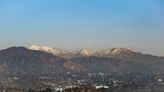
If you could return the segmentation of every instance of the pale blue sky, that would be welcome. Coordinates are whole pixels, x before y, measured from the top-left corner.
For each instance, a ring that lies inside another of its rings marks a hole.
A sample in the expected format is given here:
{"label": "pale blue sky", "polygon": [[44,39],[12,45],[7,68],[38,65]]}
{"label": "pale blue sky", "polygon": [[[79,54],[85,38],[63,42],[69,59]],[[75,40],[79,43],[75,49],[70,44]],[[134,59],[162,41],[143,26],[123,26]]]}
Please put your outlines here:
{"label": "pale blue sky", "polygon": [[164,56],[164,0],[0,0],[0,49],[5,48],[12,46],[29,46],[33,44],[44,45],[55,47],[63,49],[71,49],[88,48],[94,50],[105,49],[115,47],[124,47],[133,48],[139,51],[152,54]]}

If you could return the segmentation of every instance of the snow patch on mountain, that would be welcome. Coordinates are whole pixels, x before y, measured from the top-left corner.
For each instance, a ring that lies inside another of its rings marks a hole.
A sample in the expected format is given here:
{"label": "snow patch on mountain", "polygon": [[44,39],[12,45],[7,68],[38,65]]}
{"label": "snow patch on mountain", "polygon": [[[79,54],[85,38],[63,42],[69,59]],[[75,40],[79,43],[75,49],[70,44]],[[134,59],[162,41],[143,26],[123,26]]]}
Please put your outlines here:
{"label": "snow patch on mountain", "polygon": [[113,49],[109,49],[96,52],[96,55],[105,56],[109,56],[122,55],[131,55],[136,53],[138,52],[136,52],[130,48],[111,48]]}
{"label": "snow patch on mountain", "polygon": [[93,52],[91,50],[87,49],[82,49],[78,50],[74,53],[76,54],[85,56],[89,56],[93,55]]}
{"label": "snow patch on mountain", "polygon": [[62,53],[62,51],[60,49],[48,47],[46,46],[44,46],[33,45],[28,49],[41,51],[45,52],[50,53],[54,55],[58,55]]}

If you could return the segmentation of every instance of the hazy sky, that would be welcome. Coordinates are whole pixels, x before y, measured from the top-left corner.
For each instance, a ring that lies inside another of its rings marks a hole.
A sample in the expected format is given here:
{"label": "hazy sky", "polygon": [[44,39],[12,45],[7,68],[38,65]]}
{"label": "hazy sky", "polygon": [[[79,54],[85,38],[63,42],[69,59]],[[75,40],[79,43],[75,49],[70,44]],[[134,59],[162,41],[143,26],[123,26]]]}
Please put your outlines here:
{"label": "hazy sky", "polygon": [[5,48],[12,46],[29,46],[33,44],[44,45],[55,47],[63,49],[69,49],[88,48],[94,50],[99,49],[103,49],[115,47],[124,47],[133,48],[139,51],[152,54],[164,56],[164,0],[0,0],[0,49]]}

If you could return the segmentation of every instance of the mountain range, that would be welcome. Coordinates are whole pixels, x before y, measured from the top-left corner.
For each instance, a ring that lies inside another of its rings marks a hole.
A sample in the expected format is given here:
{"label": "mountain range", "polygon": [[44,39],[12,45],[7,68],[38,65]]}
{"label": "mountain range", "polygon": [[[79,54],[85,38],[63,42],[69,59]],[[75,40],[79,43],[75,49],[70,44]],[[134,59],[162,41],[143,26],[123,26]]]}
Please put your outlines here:
{"label": "mountain range", "polygon": [[128,55],[136,53],[140,53],[139,52],[135,52],[135,51],[129,48],[114,48],[110,49],[102,50],[96,52],[92,52],[91,50],[85,48],[73,51],[63,51],[59,49],[55,48],[48,47],[46,46],[33,45],[28,48],[31,50],[41,51],[45,52],[58,56],[64,57],[66,55],[71,54],[73,56],[110,56],[121,55],[121,54],[123,55],[128,54]]}
{"label": "mountain range", "polygon": [[[137,52],[134,50],[130,48],[115,48],[103,50],[101,50],[94,52],[88,49],[82,49],[74,51],[63,51],[59,49],[43,46],[32,45],[29,49],[32,50],[36,51],[40,51],[48,53],[53,55],[59,57],[66,59],[66,62],[68,59],[70,64],[70,62],[75,63],[77,63],[78,60],[80,64],[77,64],[73,67],[76,67],[76,65],[82,65],[86,66],[85,63],[89,63],[88,66],[88,68],[91,68],[92,65],[94,65],[98,68],[97,69],[101,67],[105,70],[103,71],[109,71],[109,70],[113,72],[117,70],[120,71],[125,70],[123,69],[127,70],[126,72],[134,71],[141,72],[163,72],[163,68],[162,67],[164,63],[164,57],[155,56],[150,54],[144,54],[141,52]],[[101,60],[105,61],[106,62],[101,62]],[[99,72],[101,71],[97,70],[95,71]],[[103,63],[105,63],[104,65],[103,67]],[[79,69],[81,68],[79,67],[78,67]],[[85,69],[86,71],[85,67],[83,70]],[[94,69],[90,69],[92,70],[94,70]],[[97,61],[97,66],[96,64]],[[111,64],[106,64],[109,63]],[[109,65],[111,66],[106,66]],[[109,69],[104,69],[107,68]],[[81,64],[82,63],[84,64]]]}
{"label": "mountain range", "polygon": [[35,82],[39,76],[52,76],[56,78],[60,76],[67,76],[64,74],[71,73],[75,73],[81,75],[81,74],[96,73],[104,73],[108,74],[115,73],[141,73],[148,74],[152,73],[157,74],[163,74],[164,72],[164,57],[152,56],[154,55],[140,53],[128,48],[116,48],[94,52],[90,50],[86,49],[82,49],[75,51],[63,51],[59,49],[43,46],[32,45],[32,46],[28,48],[24,47],[11,47],[6,49],[0,50],[0,84],[10,86],[16,85],[27,86],[29,80],[36,80],[32,82],[36,83]]}

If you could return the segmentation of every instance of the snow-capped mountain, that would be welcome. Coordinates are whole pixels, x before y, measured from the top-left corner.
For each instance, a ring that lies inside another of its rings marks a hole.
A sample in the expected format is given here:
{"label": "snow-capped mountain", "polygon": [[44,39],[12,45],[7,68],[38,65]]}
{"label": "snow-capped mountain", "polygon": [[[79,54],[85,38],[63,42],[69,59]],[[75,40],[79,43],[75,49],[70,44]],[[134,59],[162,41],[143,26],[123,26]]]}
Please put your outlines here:
{"label": "snow-capped mountain", "polygon": [[63,52],[59,49],[55,48],[53,48],[45,46],[32,45],[32,46],[28,49],[41,51],[45,52],[50,53],[54,55],[59,55]]}
{"label": "snow-capped mountain", "polygon": [[65,57],[66,55],[66,57],[71,56],[69,57],[78,56],[92,56],[94,54],[91,50],[87,49],[82,49],[74,51],[63,51],[59,49],[55,48],[48,47],[46,46],[33,45],[28,48],[31,50],[36,50],[45,52],[50,53],[54,55]]}
{"label": "snow-capped mountain", "polygon": [[94,54],[97,56],[115,56],[128,55],[133,55],[137,53],[140,53],[133,50],[130,48],[113,48],[111,49],[110,49],[99,51]]}
{"label": "snow-capped mountain", "polygon": [[53,48],[45,46],[32,45],[29,49],[33,50],[37,50],[45,52],[50,53],[57,56],[65,57],[69,58],[70,57],[85,56],[106,56],[104,57],[109,56],[109,57],[120,56],[127,56],[132,55],[139,54],[139,52],[137,52],[129,48],[114,48],[110,49],[102,50],[95,52],[90,51],[92,50],[86,49],[81,49],[73,51],[63,51],[59,49],[55,48]]}
{"label": "snow-capped mountain", "polygon": [[79,50],[78,50],[74,53],[77,55],[88,56],[92,56],[94,54],[91,50],[87,49],[81,49]]}

